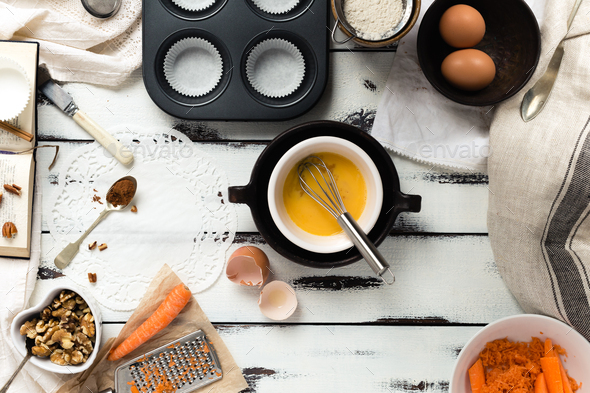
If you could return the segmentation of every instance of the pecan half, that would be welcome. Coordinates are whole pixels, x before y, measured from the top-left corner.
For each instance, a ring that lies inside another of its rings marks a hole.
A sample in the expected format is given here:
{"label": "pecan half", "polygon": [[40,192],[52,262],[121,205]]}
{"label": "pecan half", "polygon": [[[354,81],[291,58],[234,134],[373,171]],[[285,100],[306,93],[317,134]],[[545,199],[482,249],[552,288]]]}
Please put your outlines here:
{"label": "pecan half", "polygon": [[88,273],[88,279],[90,283],[96,283],[97,281],[97,277],[96,273]]}
{"label": "pecan half", "polygon": [[102,251],[108,248],[106,243],[103,243],[99,245],[98,248],[101,252]]}
{"label": "pecan half", "polygon": [[7,222],[3,225],[2,230],[2,236],[4,237],[11,238],[18,233],[17,229],[14,223],[10,222]]}
{"label": "pecan half", "polygon": [[4,184],[3,186],[6,191],[13,194],[20,196],[21,194],[22,187],[16,186],[15,184],[11,185],[7,184]]}

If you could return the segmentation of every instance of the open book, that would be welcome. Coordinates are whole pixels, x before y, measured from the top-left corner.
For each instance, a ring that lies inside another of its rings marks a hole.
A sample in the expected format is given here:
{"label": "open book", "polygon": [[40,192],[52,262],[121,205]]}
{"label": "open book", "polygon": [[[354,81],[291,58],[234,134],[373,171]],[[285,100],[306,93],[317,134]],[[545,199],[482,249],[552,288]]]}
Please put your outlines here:
{"label": "open book", "polygon": [[[30,257],[32,208],[34,189],[35,155],[33,151],[29,153],[16,155],[12,154],[0,154],[0,190],[3,194],[0,203],[0,228],[7,222],[15,223],[18,233],[12,238],[0,237],[0,256],[23,257]],[[25,71],[30,84],[31,94],[27,106],[19,116],[7,123],[36,136],[36,82],[38,62],[39,44],[32,42],[0,41],[0,56],[9,58],[17,62]],[[29,142],[3,130],[0,130],[0,151],[23,151],[36,146],[36,138]],[[20,196],[8,192],[1,186],[5,184],[15,184],[22,188]]]}

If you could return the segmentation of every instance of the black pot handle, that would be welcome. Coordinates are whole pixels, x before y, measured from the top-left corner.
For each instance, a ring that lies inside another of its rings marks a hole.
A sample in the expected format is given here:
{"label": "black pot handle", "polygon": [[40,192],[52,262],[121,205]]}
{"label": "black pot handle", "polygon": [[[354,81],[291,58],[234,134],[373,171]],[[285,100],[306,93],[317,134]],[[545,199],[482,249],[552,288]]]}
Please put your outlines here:
{"label": "black pot handle", "polygon": [[402,212],[404,211],[417,213],[421,211],[421,205],[422,197],[419,195],[410,195],[398,192],[396,203],[396,210]]}
{"label": "black pot handle", "polygon": [[228,190],[229,198],[228,198],[231,203],[237,203],[250,205],[250,201],[252,200],[253,195],[251,188],[251,183],[245,186],[237,186],[229,187]]}

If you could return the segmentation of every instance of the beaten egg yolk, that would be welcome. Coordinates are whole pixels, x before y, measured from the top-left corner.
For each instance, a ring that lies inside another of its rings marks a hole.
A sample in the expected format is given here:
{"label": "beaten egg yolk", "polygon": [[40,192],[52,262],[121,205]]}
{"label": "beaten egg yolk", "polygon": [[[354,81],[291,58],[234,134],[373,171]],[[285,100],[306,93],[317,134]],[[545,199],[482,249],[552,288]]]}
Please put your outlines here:
{"label": "beaten egg yolk", "polygon": [[[341,228],[334,217],[325,209],[304,192],[299,183],[298,170],[299,163],[290,170],[286,178],[283,190],[283,202],[290,218],[299,228],[311,234],[321,236],[331,236],[342,232]],[[360,171],[354,163],[339,154],[326,152],[313,154],[323,160],[333,176],[345,207],[355,220],[359,219],[366,205],[367,193],[365,181]],[[317,183],[308,172],[304,170],[303,177],[307,184],[319,195],[323,195]]]}

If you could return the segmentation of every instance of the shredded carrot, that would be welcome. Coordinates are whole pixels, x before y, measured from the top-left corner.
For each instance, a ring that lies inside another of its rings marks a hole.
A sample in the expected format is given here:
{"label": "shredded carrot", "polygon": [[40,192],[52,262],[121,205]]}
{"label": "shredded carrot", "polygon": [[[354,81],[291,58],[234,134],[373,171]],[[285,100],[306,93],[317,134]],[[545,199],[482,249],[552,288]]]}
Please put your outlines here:
{"label": "shredded carrot", "polygon": [[[553,345],[550,340],[542,341],[534,336],[530,342],[512,342],[505,338],[489,342],[479,355],[485,374],[485,384],[480,388],[479,393],[505,393],[509,391],[513,393],[534,393],[537,377],[542,373],[541,358],[546,356],[545,344],[549,344],[556,358],[567,353],[557,345]],[[579,387],[576,381],[570,378],[569,380],[572,393],[576,391]],[[547,380],[546,373],[543,378]]]}
{"label": "shredded carrot", "polygon": [[189,301],[191,297],[191,291],[184,284],[180,284],[171,291],[153,314],[116,348],[112,349],[108,356],[108,360],[115,361],[130,353],[148,340],[171,323],[186,305]]}

